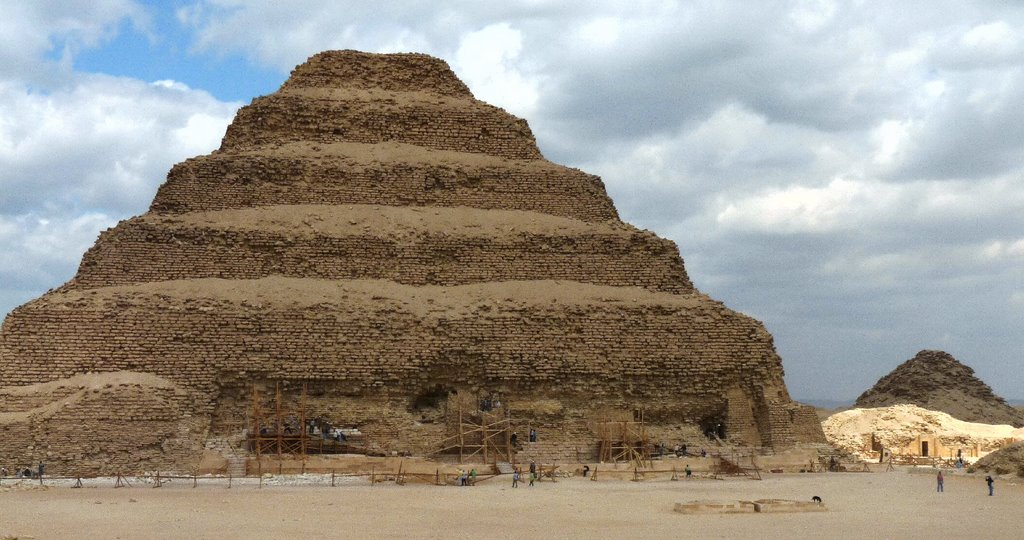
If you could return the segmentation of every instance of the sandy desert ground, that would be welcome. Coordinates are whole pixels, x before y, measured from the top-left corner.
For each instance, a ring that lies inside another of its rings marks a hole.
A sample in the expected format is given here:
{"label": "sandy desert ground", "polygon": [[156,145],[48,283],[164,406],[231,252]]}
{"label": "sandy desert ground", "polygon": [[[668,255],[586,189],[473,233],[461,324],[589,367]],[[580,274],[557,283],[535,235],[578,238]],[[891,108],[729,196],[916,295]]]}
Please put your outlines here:
{"label": "sandy desert ground", "polygon": [[[313,537],[350,538],[602,538],[606,537],[685,538],[1021,538],[1024,533],[1024,485],[998,481],[995,496],[989,498],[982,478],[949,474],[942,494],[936,493],[932,472],[911,473],[905,470],[887,473],[835,473],[772,475],[761,481],[744,479],[634,482],[614,480],[592,481],[576,478],[512,489],[506,476],[471,487],[351,483],[343,486],[269,485],[260,490],[254,485],[201,484],[195,489],[185,480],[156,489],[137,484],[131,488],[114,489],[111,482],[87,481],[85,488],[12,488],[8,479],[0,490],[0,537],[39,538],[284,538]],[[830,511],[822,513],[715,515],[685,515],[673,512],[674,502],[704,499],[727,500],[773,498],[807,500],[815,494],[823,498]]]}

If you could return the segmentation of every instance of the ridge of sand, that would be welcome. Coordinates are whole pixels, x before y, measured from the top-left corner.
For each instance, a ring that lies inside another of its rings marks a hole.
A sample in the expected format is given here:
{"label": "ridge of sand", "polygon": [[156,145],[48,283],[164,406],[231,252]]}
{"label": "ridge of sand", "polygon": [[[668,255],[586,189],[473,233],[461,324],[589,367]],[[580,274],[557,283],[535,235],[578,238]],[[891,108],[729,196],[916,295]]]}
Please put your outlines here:
{"label": "ridge of sand", "polygon": [[0,399],[27,398],[43,404],[20,410],[0,413],[0,425],[23,422],[33,417],[44,418],[51,416],[68,406],[82,400],[89,392],[116,387],[174,388],[174,383],[162,377],[150,373],[126,371],[92,372],[46,382],[22,386],[14,386],[0,387]]}
{"label": "ridge of sand", "polygon": [[381,237],[420,237],[426,235],[445,235],[499,239],[527,235],[558,236],[594,235],[627,236],[641,234],[652,240],[661,240],[655,234],[620,222],[595,223],[535,212],[515,210],[480,209],[471,207],[397,206],[348,204],[344,205],[282,205],[173,214],[146,214],[132,220],[139,223],[167,225],[173,227],[197,227],[222,230],[255,230],[272,231],[302,237],[367,235]]}
{"label": "ridge of sand", "polygon": [[490,167],[511,168],[528,171],[555,171],[585,174],[578,169],[560,165],[544,159],[517,159],[487,154],[439,149],[392,141],[373,143],[349,142],[286,141],[219,150],[210,155],[194,157],[189,160],[201,160],[213,156],[250,156],[262,158],[308,158],[320,161],[337,160],[364,167],[379,164],[408,164],[412,165],[431,164],[449,165],[463,171],[472,171]]}
{"label": "ridge of sand", "polygon": [[384,280],[333,280],[272,276],[253,280],[235,280],[212,278],[173,280],[52,293],[30,303],[34,307],[60,306],[70,309],[86,308],[90,304],[116,303],[124,307],[139,305],[184,308],[222,303],[258,309],[287,308],[312,308],[409,312],[421,315],[479,311],[515,311],[519,309],[583,308],[630,309],[648,308],[685,310],[700,307],[720,312],[730,311],[724,305],[700,293],[677,294],[655,292],[638,287],[605,286],[571,281],[543,280],[492,282],[450,286],[433,285],[415,286]]}

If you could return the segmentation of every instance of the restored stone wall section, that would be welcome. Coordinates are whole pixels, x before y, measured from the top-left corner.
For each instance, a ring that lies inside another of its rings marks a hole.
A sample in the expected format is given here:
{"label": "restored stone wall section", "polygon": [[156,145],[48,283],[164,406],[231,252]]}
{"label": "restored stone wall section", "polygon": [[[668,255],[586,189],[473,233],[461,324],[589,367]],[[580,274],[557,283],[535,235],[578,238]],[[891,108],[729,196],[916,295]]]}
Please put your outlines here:
{"label": "restored stone wall section", "polygon": [[188,160],[173,167],[165,184],[160,187],[150,210],[156,212],[183,212],[287,204],[375,204],[397,206],[464,206],[484,209],[525,210],[589,221],[618,220],[618,215],[599,178],[574,169],[499,161],[489,164],[415,163],[402,161],[386,163],[349,162],[338,156],[296,157],[257,156],[218,153]]}
{"label": "restored stone wall section", "polygon": [[457,232],[426,233],[412,239],[371,230],[349,236],[307,235],[308,231],[221,230],[178,222],[165,222],[136,218],[103,233],[96,245],[85,254],[72,288],[90,288],[146,282],[195,278],[254,279],[274,275],[328,279],[386,279],[405,284],[457,285],[480,282],[550,279],[618,286],[636,286],[658,291],[680,293],[693,291],[674,243],[640,231],[601,230],[582,236],[523,233],[499,239],[485,236],[466,237]]}

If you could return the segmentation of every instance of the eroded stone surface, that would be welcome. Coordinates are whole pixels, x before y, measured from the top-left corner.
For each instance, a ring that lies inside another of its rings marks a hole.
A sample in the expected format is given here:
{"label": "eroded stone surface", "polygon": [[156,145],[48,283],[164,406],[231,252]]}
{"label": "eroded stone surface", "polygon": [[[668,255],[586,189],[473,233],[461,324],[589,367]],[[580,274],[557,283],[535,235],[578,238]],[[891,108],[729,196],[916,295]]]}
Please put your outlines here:
{"label": "eroded stone surface", "polygon": [[[1,455],[17,464],[46,460],[54,473],[191,469],[201,461],[205,440],[241,434],[252,389],[284,382],[285,399],[297,400],[300,383],[307,385],[309,416],[360,427],[370,449],[428,454],[452,431],[438,396],[497,394],[509,407],[523,439],[529,426],[539,430],[545,456],[552,460],[594,459],[597,441],[591,422],[642,408],[651,433],[664,442],[719,422],[732,443],[781,447],[824,440],[814,410],[790,401],[772,338],[759,322],[729,309],[693,288],[674,243],[621,222],[599,178],[543,160],[526,122],[475,99],[443,61],[422,55],[377,55],[331,50],[297,67],[280,91],[240,109],[219,150],[174,166],[146,215],[124,221],[101,235],[70,282],[11,312],[0,331],[0,393]],[[156,378],[145,384],[114,382],[84,394],[71,383],[84,374],[132,373]]]}

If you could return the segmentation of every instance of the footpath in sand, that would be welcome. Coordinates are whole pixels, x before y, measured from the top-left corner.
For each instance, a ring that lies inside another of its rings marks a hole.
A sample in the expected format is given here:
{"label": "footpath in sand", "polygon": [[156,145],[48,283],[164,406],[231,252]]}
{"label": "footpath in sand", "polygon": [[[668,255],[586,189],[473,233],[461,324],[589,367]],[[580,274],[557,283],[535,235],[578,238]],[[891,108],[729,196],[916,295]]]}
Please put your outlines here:
{"label": "footpath in sand", "polygon": [[[990,498],[981,477],[947,473],[944,494],[936,493],[933,469],[920,469],[918,473],[835,473],[768,475],[763,482],[745,479],[636,482],[574,478],[514,489],[506,476],[470,488],[360,483],[336,487],[235,485],[232,489],[207,484],[193,489],[190,482],[171,483],[158,490],[138,485],[132,488],[90,487],[71,489],[67,487],[0,489],[0,537],[76,538],[434,538],[457,537],[496,538],[871,538],[929,539],[940,538],[1020,538],[1023,522],[1024,486],[998,481],[995,496]],[[687,515],[672,512],[675,502],[705,499],[724,500],[783,499],[808,500],[818,494],[828,506],[828,512],[787,514]]]}

